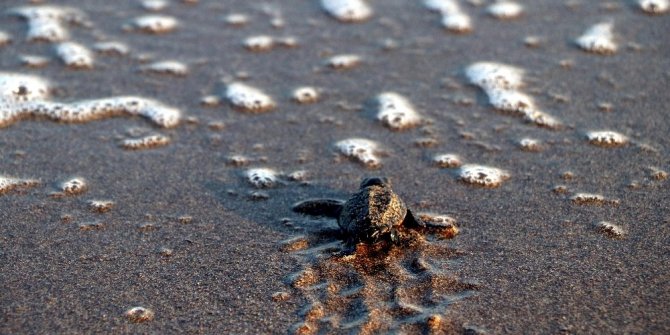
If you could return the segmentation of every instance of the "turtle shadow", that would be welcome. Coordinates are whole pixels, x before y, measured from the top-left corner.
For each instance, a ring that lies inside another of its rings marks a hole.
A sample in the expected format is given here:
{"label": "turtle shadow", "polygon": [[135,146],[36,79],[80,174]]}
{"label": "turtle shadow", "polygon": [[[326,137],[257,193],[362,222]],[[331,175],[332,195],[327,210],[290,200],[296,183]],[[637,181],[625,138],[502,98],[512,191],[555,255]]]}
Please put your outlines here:
{"label": "turtle shadow", "polygon": [[[286,239],[276,241],[278,250],[289,255],[297,264],[297,268],[284,279],[290,296],[294,295],[305,301],[305,305],[298,309],[299,322],[293,325],[294,330],[309,329],[322,333],[369,329],[379,332],[392,331],[408,327],[421,333],[431,327],[431,320],[438,318],[449,305],[473,294],[479,287],[462,282],[449,273],[450,261],[463,255],[456,250],[448,247],[443,240],[438,241],[430,239],[410,246],[388,248],[371,245],[357,245],[352,254],[335,218],[303,215],[292,211],[293,204],[310,199],[348,199],[355,190],[342,190],[318,184],[286,181],[269,188],[256,188],[237,175],[232,182],[209,180],[204,185],[228,211],[233,212],[241,217],[290,236]],[[458,329],[461,325],[445,324],[438,328]],[[381,296],[373,292],[384,292]]]}
{"label": "turtle shadow", "polygon": [[350,192],[312,183],[304,183],[288,181],[282,181],[271,187],[257,188],[236,175],[232,179],[237,181],[226,182],[218,180],[205,181],[203,185],[226,210],[245,220],[253,222],[278,232],[285,233],[291,235],[303,232],[319,232],[322,228],[329,232],[334,226],[325,222],[330,220],[337,227],[335,219],[320,219],[299,214],[292,210],[293,204],[306,199],[322,198],[345,199],[349,196]]}

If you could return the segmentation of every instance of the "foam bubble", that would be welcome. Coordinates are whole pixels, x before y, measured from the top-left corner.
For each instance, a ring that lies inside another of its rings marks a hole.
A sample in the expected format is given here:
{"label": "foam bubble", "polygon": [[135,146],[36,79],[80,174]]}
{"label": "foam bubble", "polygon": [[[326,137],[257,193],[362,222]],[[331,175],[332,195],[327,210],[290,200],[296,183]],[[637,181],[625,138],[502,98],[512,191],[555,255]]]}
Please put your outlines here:
{"label": "foam bubble", "polygon": [[281,46],[282,46],[286,48],[293,48],[298,46],[298,40],[296,37],[292,36],[289,36],[285,37],[275,38],[275,42]]}
{"label": "foam bubble", "polygon": [[83,193],[87,191],[88,185],[85,179],[78,177],[73,178],[65,181],[60,184],[60,189],[63,195],[78,195]]}
{"label": "foam bubble", "polygon": [[50,59],[46,57],[42,56],[34,55],[21,55],[20,57],[20,61],[22,65],[33,68],[38,68],[46,66],[50,61]]}
{"label": "foam bubble", "polygon": [[80,69],[89,69],[93,68],[94,58],[92,53],[84,46],[78,43],[72,42],[61,42],[56,47],[56,52],[58,56],[65,65],[69,67]]}
{"label": "foam bubble", "polygon": [[469,81],[483,89],[489,98],[489,102],[497,109],[502,111],[509,112],[522,117],[527,121],[543,127],[552,128],[557,128],[561,125],[558,120],[536,108],[531,97],[518,90],[523,84],[523,70],[515,67],[503,64],[490,62],[478,62],[472,64],[466,68],[465,73]]}
{"label": "foam bubble", "polygon": [[66,40],[70,35],[64,25],[65,22],[77,22],[81,21],[82,13],[71,8],[51,6],[25,6],[10,9],[8,13],[24,18],[28,23],[27,39],[30,41],[44,41],[53,42]]}
{"label": "foam bubble", "polygon": [[272,187],[276,185],[278,181],[278,174],[275,170],[267,168],[254,168],[246,171],[245,175],[248,181],[253,185],[258,188],[265,188]]}
{"label": "foam bubble", "polygon": [[366,20],[372,16],[372,9],[368,6],[364,0],[321,0],[321,5],[324,10],[334,18],[342,22],[360,22]]}
{"label": "foam bubble", "polygon": [[591,131],[586,134],[586,137],[589,142],[594,145],[604,147],[619,147],[627,144],[629,141],[628,137],[624,135],[617,132],[606,130],[601,131]]}
{"label": "foam bubble", "polygon": [[294,181],[302,182],[306,181],[309,177],[309,172],[304,170],[298,170],[290,173],[286,176],[289,180]]}
{"label": "foam bubble", "polygon": [[613,199],[608,199],[604,196],[600,194],[589,193],[585,193],[577,193],[570,198],[573,203],[580,205],[599,205],[610,204],[615,206],[619,204],[619,200]]}
{"label": "foam bubble", "polygon": [[385,92],[377,95],[378,108],[377,119],[382,122],[383,125],[393,130],[401,130],[413,127],[420,123],[421,119],[412,105],[405,97],[393,92]]}
{"label": "foam bubble", "polygon": [[614,40],[612,31],[613,27],[613,23],[609,22],[603,22],[594,25],[587,29],[584,34],[577,38],[575,42],[581,48],[586,51],[598,54],[607,55],[613,54],[617,51],[618,47]]}
{"label": "foam bubble", "polygon": [[302,104],[308,104],[317,102],[320,96],[319,92],[315,87],[310,87],[304,86],[306,87],[299,87],[294,90],[292,94],[292,97],[295,102]]}
{"label": "foam bubble", "polygon": [[431,10],[438,12],[442,15],[441,23],[444,28],[450,31],[460,33],[468,32],[472,30],[471,18],[462,11],[455,0],[424,0],[424,6]]}
{"label": "foam bubble", "polygon": [[670,9],[670,1],[666,0],[638,0],[638,4],[643,11],[650,14],[662,14],[666,12]]}
{"label": "foam bubble", "polygon": [[650,177],[654,180],[655,180],[659,181],[668,179],[668,172],[656,167],[651,167],[649,168],[650,172]]}
{"label": "foam bubble", "polygon": [[166,247],[161,247],[158,251],[159,254],[164,257],[170,257],[174,254],[174,250]]}
{"label": "foam bubble", "polygon": [[543,40],[541,37],[537,36],[526,36],[523,40],[523,42],[526,47],[533,48],[539,47],[542,44]]}
{"label": "foam bubble", "polygon": [[501,19],[513,19],[519,17],[523,12],[523,6],[515,2],[502,0],[504,1],[499,1],[490,5],[487,9],[488,14],[496,18]]}
{"label": "foam bubble", "polygon": [[131,23],[132,27],[128,28],[142,32],[156,34],[161,34],[170,32],[175,30],[179,25],[179,21],[175,18],[170,16],[158,15],[146,15],[134,19]]}
{"label": "foam bubble", "polygon": [[160,11],[168,7],[169,3],[167,1],[163,0],[143,0],[141,3],[142,8],[149,11]]}
{"label": "foam bubble", "polygon": [[4,194],[16,189],[20,189],[33,187],[38,185],[39,181],[32,179],[26,179],[16,178],[0,175],[0,195]]}
{"label": "foam bubble", "polygon": [[112,201],[106,200],[92,200],[88,202],[88,204],[90,209],[95,212],[102,213],[110,211],[114,206],[116,204]]}
{"label": "foam bubble", "polygon": [[542,145],[540,141],[535,139],[529,138],[524,138],[519,141],[519,145],[522,150],[532,152],[537,152],[542,150]]}
{"label": "foam bubble", "polygon": [[568,190],[567,186],[563,185],[557,185],[552,188],[552,191],[557,194],[563,194],[568,193],[569,190]]}
{"label": "foam bubble", "polygon": [[106,42],[100,42],[93,44],[93,48],[96,52],[104,54],[119,55],[123,56],[128,54],[130,50],[128,46],[122,42],[112,41],[108,41]]}
{"label": "foam bubble", "polygon": [[249,18],[246,15],[238,13],[232,13],[234,14],[230,14],[225,17],[224,16],[224,20],[227,24],[235,26],[241,26],[245,25],[249,22]]}
{"label": "foam bubble", "polygon": [[[4,73],[0,72],[0,103],[3,107],[0,116],[2,116],[6,109],[10,109],[6,105],[16,104],[19,103],[36,101],[47,98],[49,94],[49,83],[45,80],[36,76],[11,73]],[[0,120],[0,124],[2,124],[1,118]]]}
{"label": "foam bubble", "polygon": [[459,176],[461,180],[467,183],[492,188],[498,187],[503,182],[510,178],[510,173],[504,170],[492,167],[480,165],[468,164],[462,166],[460,169]]}
{"label": "foam bubble", "polygon": [[361,62],[361,57],[357,55],[353,54],[343,54],[339,55],[336,55],[328,59],[327,62],[328,66],[334,69],[350,69],[358,66]]}
{"label": "foam bubble", "polygon": [[433,162],[435,162],[439,167],[444,168],[456,168],[461,166],[462,165],[462,161],[460,157],[458,155],[454,154],[438,154],[433,157]]}
{"label": "foam bubble", "polygon": [[140,306],[136,306],[138,307],[133,307],[127,310],[124,314],[126,318],[130,321],[134,323],[140,323],[150,321],[154,319],[155,313],[150,309]]}
{"label": "foam bubble", "polygon": [[0,31],[0,46],[3,46],[9,44],[12,40],[11,36],[6,32],[4,31]]}
{"label": "foam bubble", "polygon": [[20,74],[0,72],[0,123],[0,127],[6,126],[23,118],[32,116],[43,117],[56,121],[70,123],[90,121],[118,115],[139,115],[147,118],[162,127],[173,127],[179,123],[181,112],[178,110],[153,100],[139,97],[117,97],[78,101],[70,103],[53,102],[48,100],[49,90],[49,83],[40,77]]}
{"label": "foam bubble", "polygon": [[449,215],[430,213],[419,213],[418,218],[426,224],[430,228],[434,229],[438,229],[441,236],[445,238],[452,238],[458,234],[459,230],[457,226],[457,220]]}
{"label": "foam bubble", "polygon": [[378,143],[371,140],[360,138],[350,138],[337,142],[335,145],[341,154],[358,161],[369,168],[377,168],[381,167],[381,161],[378,155],[379,147]]}
{"label": "foam bubble", "polygon": [[164,61],[160,61],[145,65],[141,66],[140,70],[144,72],[149,72],[159,74],[165,74],[179,76],[185,76],[188,74],[189,70],[188,66],[181,62],[174,60],[168,60]]}
{"label": "foam bubble", "polygon": [[206,107],[214,107],[219,105],[221,101],[220,102],[220,97],[215,95],[209,95],[202,97],[200,100],[200,104]]}
{"label": "foam bubble", "polygon": [[596,224],[596,230],[601,233],[611,238],[620,239],[624,237],[625,231],[619,226],[609,222],[605,221],[601,221]]}
{"label": "foam bubble", "polygon": [[257,35],[246,38],[243,42],[245,48],[251,51],[257,52],[268,51],[272,49],[275,45],[275,41],[273,37],[266,35]]}
{"label": "foam bubble", "polygon": [[160,147],[168,145],[170,142],[170,138],[164,135],[156,134],[134,139],[124,139],[120,144],[124,149],[131,150],[140,150]]}
{"label": "foam bubble", "polygon": [[519,68],[499,63],[489,62],[476,62],[467,67],[465,73],[471,83],[480,87],[485,90],[514,90],[520,88],[523,84],[523,76],[524,72]]}
{"label": "foam bubble", "polygon": [[273,99],[262,91],[261,90],[239,82],[234,82],[227,85],[225,96],[233,106],[243,111],[255,113],[259,113],[269,111],[275,108],[275,103]]}
{"label": "foam bubble", "polygon": [[468,15],[461,13],[444,15],[442,17],[441,23],[444,28],[450,31],[458,33],[464,33],[472,31],[472,26],[470,17]]}

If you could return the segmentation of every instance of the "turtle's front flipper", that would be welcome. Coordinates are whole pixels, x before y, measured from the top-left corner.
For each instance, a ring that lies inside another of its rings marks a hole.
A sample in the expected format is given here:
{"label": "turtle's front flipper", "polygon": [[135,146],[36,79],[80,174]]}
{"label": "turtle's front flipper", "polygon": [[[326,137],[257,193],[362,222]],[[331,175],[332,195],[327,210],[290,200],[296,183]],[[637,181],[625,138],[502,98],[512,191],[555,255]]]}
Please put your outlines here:
{"label": "turtle's front flipper", "polygon": [[323,216],[335,218],[339,217],[340,214],[343,207],[344,201],[335,199],[311,199],[309,200],[302,201],[293,205],[292,210],[299,213],[315,216]]}
{"label": "turtle's front flipper", "polygon": [[405,216],[402,226],[410,228],[413,228],[426,227],[426,224],[421,220],[415,217],[414,216],[408,208]]}

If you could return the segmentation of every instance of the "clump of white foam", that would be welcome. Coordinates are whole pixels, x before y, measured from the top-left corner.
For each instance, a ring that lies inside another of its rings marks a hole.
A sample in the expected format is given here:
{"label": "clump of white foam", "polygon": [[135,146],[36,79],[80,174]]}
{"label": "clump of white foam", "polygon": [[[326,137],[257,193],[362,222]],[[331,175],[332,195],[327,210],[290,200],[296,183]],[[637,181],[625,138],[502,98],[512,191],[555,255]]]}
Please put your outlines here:
{"label": "clump of white foam", "polygon": [[267,168],[254,168],[246,171],[245,175],[248,181],[253,185],[258,188],[265,188],[272,187],[276,185],[278,181],[278,173],[274,170]]}
{"label": "clump of white foam", "polygon": [[141,3],[142,8],[149,11],[159,11],[163,10],[168,7],[169,3],[167,1],[163,0],[143,0]]}
{"label": "clump of white foam", "polygon": [[521,92],[520,89],[523,84],[523,70],[515,67],[503,64],[490,62],[479,62],[470,65],[466,68],[465,73],[470,83],[478,86],[483,89],[489,98],[489,101],[496,109],[524,117],[528,121],[540,126],[551,128],[556,128],[560,126],[560,122],[551,116],[540,110],[536,107],[531,97]]}
{"label": "clump of white foam", "polygon": [[353,54],[343,54],[339,55],[335,55],[327,60],[327,64],[332,68],[337,69],[349,69],[353,68],[357,66],[361,63],[361,57],[357,55]]}
{"label": "clump of white foam", "polygon": [[45,80],[36,76],[11,73],[4,73],[0,72],[0,106],[3,106],[0,110],[0,115],[11,111],[11,104],[16,104],[26,102],[35,101],[48,98],[49,94],[49,83]]}
{"label": "clump of white foam", "polygon": [[625,237],[625,233],[624,229],[617,225],[610,222],[605,221],[601,221],[596,224],[596,230],[601,233],[608,237],[616,239],[621,239]]}
{"label": "clump of white foam", "polygon": [[246,25],[249,21],[249,19],[247,15],[239,13],[233,13],[224,17],[224,21],[228,24],[234,26],[241,26]]}
{"label": "clump of white foam", "polygon": [[321,5],[324,10],[334,18],[342,22],[360,22],[366,20],[372,16],[372,10],[368,4],[363,0],[321,0]]}
{"label": "clump of white foam", "polygon": [[614,37],[612,32],[613,28],[613,22],[602,22],[592,26],[586,30],[584,34],[577,38],[575,42],[579,47],[588,52],[605,55],[613,54],[617,51],[618,47],[614,40]]}
{"label": "clump of white foam", "polygon": [[104,54],[117,55],[122,55],[120,56],[126,55],[130,52],[129,47],[125,44],[121,42],[113,41],[107,41],[105,42],[100,42],[93,44],[93,48],[96,52]]}
{"label": "clump of white foam", "polygon": [[157,134],[153,135],[150,135],[139,138],[129,139],[124,139],[121,143],[121,147],[127,150],[141,150],[155,148],[165,146],[170,143],[170,138],[164,135]]}
{"label": "clump of white foam", "polygon": [[606,130],[600,131],[591,131],[586,134],[587,139],[591,144],[603,147],[615,147],[622,146],[628,143],[629,141],[628,137],[624,135],[617,132]]}
{"label": "clump of white foam", "polygon": [[61,192],[65,195],[76,195],[84,193],[88,189],[88,185],[85,179],[79,177],[75,177],[61,183],[60,188]]}
{"label": "clump of white foam", "polygon": [[523,12],[523,6],[515,2],[502,0],[504,1],[499,1],[492,4],[487,8],[487,12],[492,16],[499,19],[513,19],[519,17]]}
{"label": "clump of white foam", "polygon": [[433,11],[439,12],[442,16],[442,24],[444,28],[450,31],[460,33],[468,32],[472,30],[471,18],[461,10],[456,0],[424,0],[424,6]]}
{"label": "clump of white foam", "polygon": [[462,162],[461,157],[455,154],[438,154],[433,157],[433,162],[438,166],[442,168],[456,168],[461,166]]}
{"label": "clump of white foam", "polygon": [[302,104],[306,104],[313,103],[317,102],[320,96],[319,92],[316,88],[312,87],[304,86],[306,87],[299,87],[294,90],[292,94],[292,97],[295,102]]}
{"label": "clump of white foam", "polygon": [[167,33],[175,30],[179,25],[179,21],[175,18],[170,16],[160,15],[146,15],[134,19],[131,23],[131,27],[127,28],[132,29],[142,32],[157,34]]}
{"label": "clump of white foam", "polygon": [[148,308],[137,306],[138,307],[133,307],[127,310],[124,315],[128,320],[134,323],[139,323],[146,322],[150,321],[154,319],[155,315],[154,311]]}
{"label": "clump of white foam", "polygon": [[578,204],[602,204],[606,202],[606,198],[603,195],[590,193],[578,193],[571,197],[572,202]]}
{"label": "clump of white foam", "polygon": [[108,200],[92,200],[88,202],[88,204],[90,209],[95,212],[102,213],[110,211],[114,206],[116,204],[112,201]]}
{"label": "clump of white foam", "polygon": [[268,51],[272,49],[275,45],[275,41],[273,37],[266,35],[257,35],[246,38],[243,42],[245,48],[251,51],[259,52],[264,51]]}
{"label": "clump of white foam", "polygon": [[271,97],[259,89],[239,82],[234,82],[227,85],[225,96],[233,106],[243,111],[257,113],[269,111],[275,107],[275,102]]}
{"label": "clump of white foam", "polygon": [[542,143],[538,140],[531,138],[524,138],[519,141],[519,145],[522,150],[532,152],[537,152],[542,150]]}
{"label": "clump of white foam", "polygon": [[92,69],[94,64],[94,59],[93,55],[88,48],[78,43],[72,42],[61,42],[56,47],[56,53],[61,60],[66,66],[78,69]]}
{"label": "clump of white foam", "polygon": [[181,62],[174,60],[167,60],[165,61],[160,61],[141,66],[140,70],[144,72],[148,72],[160,74],[165,74],[179,76],[186,76],[189,71],[189,66]]}
{"label": "clump of white foam", "polygon": [[70,35],[64,24],[68,22],[80,22],[83,16],[80,12],[74,9],[66,7],[48,6],[25,6],[10,9],[8,13],[24,18],[28,23],[27,39],[30,41],[44,41],[53,42],[66,40]]}
{"label": "clump of white foam", "polygon": [[360,138],[350,138],[337,142],[335,145],[340,153],[348,157],[358,161],[369,168],[377,168],[381,167],[381,161],[378,155],[379,147],[378,143],[371,140]]}
{"label": "clump of white foam", "polygon": [[420,116],[410,102],[405,97],[393,92],[385,92],[377,95],[378,108],[377,119],[382,122],[383,125],[393,130],[401,130],[413,127],[419,124],[421,120]]}
{"label": "clump of white foam", "polygon": [[3,31],[0,31],[0,46],[3,46],[9,44],[12,40],[11,36],[7,32]]}
{"label": "clump of white foam", "polygon": [[487,166],[470,164],[465,164],[460,169],[459,176],[461,180],[467,183],[492,188],[498,187],[503,182],[510,178],[509,172],[501,169]]}
{"label": "clump of white foam", "polygon": [[49,83],[40,77],[20,74],[0,72],[0,127],[6,126],[23,118],[31,117],[43,117],[56,121],[69,123],[84,122],[120,115],[137,115],[145,117],[162,127],[173,127],[179,123],[181,112],[154,100],[138,97],[127,96],[77,101],[69,103],[64,103],[49,101]]}
{"label": "clump of white foam", "polygon": [[39,184],[39,181],[34,179],[26,179],[16,178],[0,175],[0,195],[4,194],[18,188],[28,188],[33,187]]}
{"label": "clump of white foam", "polygon": [[25,67],[38,68],[43,67],[49,64],[50,60],[48,57],[41,56],[35,55],[21,55],[19,58],[22,65],[27,66]]}
{"label": "clump of white foam", "polygon": [[638,4],[643,11],[649,14],[662,14],[666,12],[670,9],[670,0],[638,0]]}

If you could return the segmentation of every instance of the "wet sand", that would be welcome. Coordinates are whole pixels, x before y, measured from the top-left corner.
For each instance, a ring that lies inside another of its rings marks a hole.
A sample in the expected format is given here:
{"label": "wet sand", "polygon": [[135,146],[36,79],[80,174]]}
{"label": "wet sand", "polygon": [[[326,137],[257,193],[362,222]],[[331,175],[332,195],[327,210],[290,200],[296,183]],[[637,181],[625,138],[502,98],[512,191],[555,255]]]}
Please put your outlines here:
{"label": "wet sand", "polygon": [[[83,9],[94,28],[68,27],[74,41],[91,46],[99,33],[130,45],[131,57],[97,56],[94,70],[67,70],[54,56],[52,44],[25,42],[26,22],[2,15],[2,29],[11,34],[14,42],[0,48],[1,71],[36,74],[49,79],[56,87],[54,98],[65,101],[130,94],[149,97],[178,108],[199,122],[185,122],[173,129],[162,129],[139,117],[105,119],[83,124],[61,124],[45,120],[23,120],[0,130],[0,174],[42,180],[42,186],[0,195],[0,333],[288,333],[305,324],[320,332],[430,332],[426,318],[437,314],[443,319],[435,333],[669,333],[669,181],[653,179],[650,167],[670,171],[667,107],[670,102],[669,16],[648,16],[628,2],[616,2],[617,8],[608,9],[586,0],[573,7],[557,1],[527,1],[523,17],[507,22],[487,17],[484,8],[460,3],[473,20],[473,33],[462,35],[447,33],[439,24],[439,14],[403,1],[370,1],[375,16],[363,24],[342,24],[324,14],[316,1],[299,1],[299,5],[267,3],[281,10],[285,28],[273,28],[261,5],[243,1],[203,1],[192,6],[175,1],[161,13],[177,17],[182,25],[172,33],[157,36],[122,31],[121,25],[146,12],[135,2],[94,1],[62,1],[57,4]],[[291,212],[291,204],[302,199],[322,197],[347,198],[365,175],[387,175],[408,205],[420,211],[449,214],[457,219],[461,234],[447,241],[428,237],[425,245],[393,252],[389,257],[345,264],[322,256],[320,250],[282,251],[282,240],[303,235],[311,248],[338,241],[319,233],[335,227],[332,221],[310,219]],[[548,130],[492,109],[481,89],[468,84],[463,68],[479,60],[500,62],[526,69],[524,92],[534,97],[536,104],[566,125],[562,130]],[[275,97],[277,110],[261,114],[241,113],[225,103],[217,107],[201,107],[200,97],[223,92],[222,78],[248,73],[248,82]],[[431,124],[393,133],[375,121],[370,100],[389,89],[405,95]],[[430,159],[437,153],[457,153],[468,163],[491,165],[509,171],[512,177],[496,189],[480,188],[458,181],[456,169],[439,169]],[[334,142],[351,137],[365,137],[383,144],[387,152],[380,169],[372,170],[335,154]],[[265,190],[269,198],[253,201],[249,193],[258,191],[243,178],[248,167],[270,167],[281,172],[309,171],[309,185],[293,181]],[[571,42],[591,25],[612,18],[619,49],[613,56],[585,53]],[[137,54],[186,62],[192,68],[186,77],[141,74]],[[297,37],[300,46],[258,53],[245,50],[241,41],[257,34]],[[159,133],[172,137],[169,146],[147,150],[126,151],[118,143],[129,133]],[[598,129],[614,130],[628,135],[633,141],[620,149],[590,146],[583,134]],[[90,190],[76,197],[50,198],[57,183],[73,176],[86,177]],[[321,101],[301,106],[291,101],[291,89],[306,84],[324,89]],[[323,65],[329,56],[346,53],[360,54],[364,61],[355,69],[334,71]],[[577,192],[599,193],[619,204],[579,205],[569,199]],[[131,323],[123,314],[134,305],[152,309],[156,318],[145,323]],[[53,58],[46,68],[26,69],[19,64],[20,54],[48,55]],[[615,223],[626,231],[623,239],[613,239],[598,232],[595,226],[600,220]],[[221,16],[232,13],[247,13],[250,23],[238,29],[225,24]],[[116,205],[106,214],[91,212],[88,200],[112,200]],[[516,142],[525,137],[542,140],[541,152],[522,151]],[[240,168],[227,163],[231,154],[246,154],[252,162]],[[295,275],[314,269],[311,285],[295,285]],[[523,38],[537,34],[541,42],[537,48],[524,47]],[[80,230],[80,223],[103,222],[102,229]],[[426,137],[437,141],[430,147],[415,144]],[[429,263],[428,270],[416,270],[416,259]],[[603,113],[598,103],[612,103],[612,111]],[[551,191],[556,185],[566,185],[565,195]],[[385,51],[385,40],[392,39],[397,47]],[[210,122],[225,122],[223,129],[212,129]],[[272,299],[276,292],[289,293],[284,299]],[[367,273],[370,262],[383,269]],[[2,9],[25,3],[11,0]],[[169,257],[160,248],[172,249]]]}

